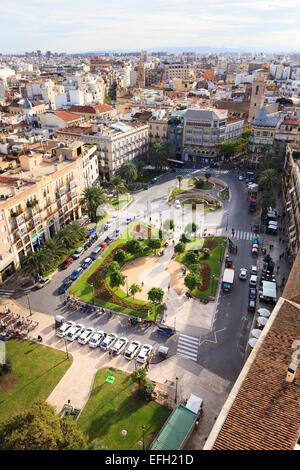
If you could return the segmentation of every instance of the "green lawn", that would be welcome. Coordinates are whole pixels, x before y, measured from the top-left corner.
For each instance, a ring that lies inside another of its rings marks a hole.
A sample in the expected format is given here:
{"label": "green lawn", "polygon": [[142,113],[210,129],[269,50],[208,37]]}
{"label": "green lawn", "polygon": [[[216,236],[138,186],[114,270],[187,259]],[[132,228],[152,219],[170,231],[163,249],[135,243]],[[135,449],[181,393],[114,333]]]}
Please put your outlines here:
{"label": "green lawn", "polygon": [[199,188],[196,188],[195,184],[195,180],[194,178],[190,178],[188,181],[188,184],[195,187],[195,189],[212,190],[214,186],[213,183],[207,181],[202,179],[203,183],[203,187]]}
{"label": "green lawn", "polygon": [[6,351],[13,358],[14,370],[10,373],[0,376],[0,421],[6,420],[13,414],[24,410],[32,404],[37,399],[46,399],[61,379],[73,361],[72,356],[67,361],[65,353],[45,346],[27,341],[23,342],[11,340],[6,343]]}
{"label": "green lawn", "polygon": [[206,259],[200,252],[200,260],[208,263],[210,267],[211,271],[211,275],[209,281],[209,286],[205,291],[201,291],[196,287],[192,292],[193,295],[198,298],[202,298],[206,299],[210,297],[215,295],[217,289],[218,283],[218,276],[219,278],[222,263],[226,246],[226,237],[206,237],[208,238],[197,240],[195,239],[186,245],[187,250],[182,254],[177,256],[176,260],[180,262],[189,268],[189,264],[186,260],[186,255],[187,251],[195,249],[199,249],[199,243],[201,247],[201,244],[206,240],[216,240],[219,244],[210,252],[210,256]]}
{"label": "green lawn", "polygon": [[[132,389],[136,385],[132,380],[130,376],[119,370],[105,368],[99,370],[96,374],[95,379],[90,397],[79,418],[78,423],[79,428],[83,431],[89,442],[97,438],[101,439],[108,450],[142,450],[137,441],[142,441],[142,426],[145,425],[145,448],[147,448],[153,440],[154,436],[161,428],[171,412],[166,408],[153,401],[148,402],[132,393]],[[115,380],[113,384],[105,383],[108,369],[114,372]],[[122,430],[127,430],[126,436],[121,434]]]}
{"label": "green lawn", "polygon": [[114,199],[111,201],[111,205],[113,209],[117,209],[121,210],[122,209],[131,201],[132,198],[129,194],[127,199],[126,195],[125,197],[120,197],[118,201],[118,199]]}

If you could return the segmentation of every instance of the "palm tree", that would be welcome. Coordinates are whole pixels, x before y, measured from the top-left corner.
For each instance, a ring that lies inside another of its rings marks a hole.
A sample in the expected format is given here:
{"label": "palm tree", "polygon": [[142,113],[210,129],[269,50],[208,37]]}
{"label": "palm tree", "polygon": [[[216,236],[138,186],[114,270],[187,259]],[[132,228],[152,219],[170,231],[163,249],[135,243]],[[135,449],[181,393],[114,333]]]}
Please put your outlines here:
{"label": "palm tree", "polygon": [[179,190],[181,187],[181,183],[184,177],[184,176],[180,174],[175,177],[177,178],[179,185]]}
{"label": "palm tree", "polygon": [[[119,203],[119,198],[120,194],[123,194],[127,192],[127,190],[123,183],[122,184],[122,180],[120,176],[116,176],[111,180],[110,185],[112,189],[113,193],[115,197],[118,201]],[[118,209],[120,205],[121,204],[118,204]]]}
{"label": "palm tree", "polygon": [[51,256],[53,260],[56,260],[60,258],[64,255],[66,254],[66,247],[63,246],[59,240],[60,239],[48,239],[45,245],[45,249]]}
{"label": "palm tree", "polygon": [[269,207],[275,208],[276,206],[276,200],[271,190],[267,189],[261,191],[258,196],[258,204],[260,208],[261,208],[263,213],[266,213]]}
{"label": "palm tree", "polygon": [[275,169],[270,168],[265,170],[259,175],[258,180],[259,187],[262,189],[265,188],[270,188],[273,192],[273,188],[279,183],[279,181],[278,175]]}
{"label": "palm tree", "polygon": [[67,249],[74,247],[76,243],[77,238],[74,234],[70,228],[70,226],[65,226],[67,227],[62,227],[56,235],[56,240],[58,240],[61,245],[66,246]]}
{"label": "palm tree", "polygon": [[125,164],[124,162],[120,168],[120,176],[125,180],[126,180],[127,185],[128,185],[137,179],[137,171],[136,167],[133,163],[129,162],[126,162]]}
{"label": "palm tree", "polygon": [[22,267],[25,274],[35,275],[39,273],[42,274],[48,266],[50,266],[53,259],[51,255],[46,249],[41,249],[35,252],[30,252],[27,256],[23,258],[22,263]]}
{"label": "palm tree", "polygon": [[135,165],[137,169],[138,174],[138,178],[140,179],[142,178],[143,170],[144,166],[145,168],[145,162],[141,160],[138,160],[135,164]]}
{"label": "palm tree", "polygon": [[97,222],[97,211],[98,207],[106,203],[107,201],[107,197],[102,188],[95,186],[91,186],[93,187],[88,187],[84,189],[80,203],[81,205],[85,206],[88,215],[91,222]]}
{"label": "palm tree", "polygon": [[139,292],[143,292],[142,291],[141,287],[137,284],[133,283],[130,287],[129,290],[134,300],[134,295]]}
{"label": "palm tree", "polygon": [[76,221],[74,221],[68,225],[68,228],[73,235],[76,242],[83,240],[86,236],[87,234],[87,230]]}

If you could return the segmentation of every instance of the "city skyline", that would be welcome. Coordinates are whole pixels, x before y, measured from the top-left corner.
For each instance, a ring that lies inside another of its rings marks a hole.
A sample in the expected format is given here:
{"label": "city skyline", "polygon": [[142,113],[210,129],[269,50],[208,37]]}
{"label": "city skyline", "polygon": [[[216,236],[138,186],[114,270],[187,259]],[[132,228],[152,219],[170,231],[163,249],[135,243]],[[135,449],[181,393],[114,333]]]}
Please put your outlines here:
{"label": "city skyline", "polygon": [[128,0],[124,3],[117,0],[113,0],[108,4],[94,0],[87,0],[82,10],[82,3],[76,0],[71,3],[61,0],[46,1],[29,0],[24,8],[20,0],[13,0],[9,5],[1,7],[0,32],[3,53],[21,53],[37,49],[71,53],[93,51],[119,51],[143,49],[158,49],[188,47],[192,48],[199,47],[232,49],[236,50],[297,51],[300,47],[300,40],[297,35],[300,23],[300,15],[297,0],[291,0],[272,2],[261,2],[254,0],[250,6],[246,0],[210,0],[209,5],[202,1],[189,0],[184,2],[176,0],[167,0],[163,3],[154,0],[149,4],[142,4],[136,0]]}

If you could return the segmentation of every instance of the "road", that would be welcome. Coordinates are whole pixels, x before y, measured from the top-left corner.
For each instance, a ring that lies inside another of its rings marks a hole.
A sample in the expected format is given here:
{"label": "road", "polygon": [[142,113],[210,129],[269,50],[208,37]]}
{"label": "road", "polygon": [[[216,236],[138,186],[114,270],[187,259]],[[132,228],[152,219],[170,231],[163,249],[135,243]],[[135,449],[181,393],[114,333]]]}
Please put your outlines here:
{"label": "road", "polygon": [[[196,360],[206,368],[225,379],[229,380],[233,383],[238,375],[244,363],[244,354],[253,315],[247,312],[248,290],[248,281],[239,281],[238,276],[239,267],[250,268],[253,263],[251,255],[251,228],[254,216],[247,211],[245,183],[238,180],[237,174],[228,171],[209,169],[211,175],[223,180],[229,185],[231,192],[231,201],[224,203],[224,209],[213,213],[204,213],[204,226],[217,228],[217,235],[231,236],[231,229],[235,228],[237,240],[233,239],[238,247],[238,253],[232,256],[236,271],[233,291],[228,294],[220,293],[212,330],[209,334],[199,339],[177,335],[167,340],[167,344],[170,348],[170,353],[175,355],[177,347],[177,339],[186,341],[187,348],[190,347],[191,360]],[[130,339],[135,337],[143,343],[148,342],[156,346],[166,343],[166,339],[158,336],[155,332],[155,326],[143,332],[137,328],[126,327],[126,316],[116,314],[109,319],[107,313],[100,317],[94,314],[88,316],[83,312],[66,309],[63,304],[63,296],[58,295],[57,290],[64,280],[93,250],[94,245],[65,271],[58,271],[53,277],[52,282],[40,291],[20,289],[11,284],[6,285],[6,291],[22,305],[28,309],[28,299],[32,309],[54,315],[61,314],[66,318],[82,322],[86,326],[93,326],[106,332],[114,332]],[[182,213],[167,205],[167,198],[169,191],[177,185],[176,175],[172,173],[161,177],[159,182],[152,186],[147,190],[136,194],[127,209],[120,211],[118,225],[114,225],[109,231],[101,233],[97,244],[119,227],[122,232],[126,226],[125,219],[129,216],[142,220],[149,221],[157,226],[168,218],[175,218],[176,229],[174,237],[176,240],[182,232]],[[196,175],[203,175],[207,169],[186,169],[177,171],[187,177],[192,173]]]}

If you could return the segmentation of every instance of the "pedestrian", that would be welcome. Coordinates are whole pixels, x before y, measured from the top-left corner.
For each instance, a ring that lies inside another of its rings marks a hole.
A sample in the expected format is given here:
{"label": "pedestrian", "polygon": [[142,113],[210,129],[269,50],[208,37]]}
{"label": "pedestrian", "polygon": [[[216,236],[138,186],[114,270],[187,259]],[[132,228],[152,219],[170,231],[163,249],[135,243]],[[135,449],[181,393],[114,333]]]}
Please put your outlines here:
{"label": "pedestrian", "polygon": [[283,277],[282,280],[282,288],[284,285],[285,281],[285,277]]}
{"label": "pedestrian", "polygon": [[168,291],[170,288],[170,283],[168,286]]}
{"label": "pedestrian", "polygon": [[280,268],[280,266],[277,266],[277,274],[279,272]]}
{"label": "pedestrian", "polygon": [[142,284],[142,288],[144,286],[144,282],[142,280],[141,286]]}

